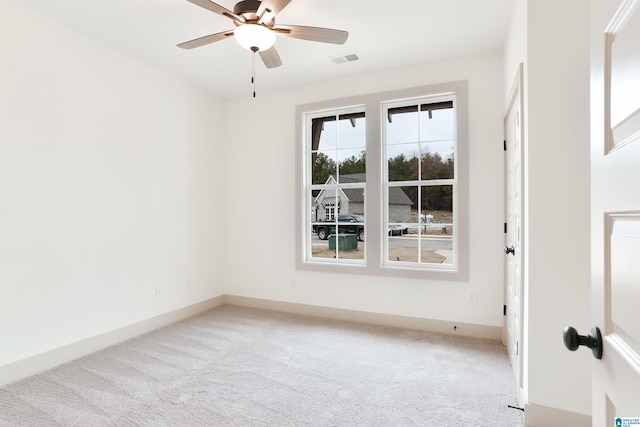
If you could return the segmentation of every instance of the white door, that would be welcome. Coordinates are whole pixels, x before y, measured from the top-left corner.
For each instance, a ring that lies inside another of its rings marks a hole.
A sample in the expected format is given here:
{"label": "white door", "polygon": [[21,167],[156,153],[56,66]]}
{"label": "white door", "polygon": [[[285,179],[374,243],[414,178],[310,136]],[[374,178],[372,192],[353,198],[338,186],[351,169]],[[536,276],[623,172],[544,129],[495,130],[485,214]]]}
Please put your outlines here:
{"label": "white door", "polygon": [[520,392],[523,386],[522,373],[523,360],[522,337],[523,301],[522,240],[523,183],[522,156],[523,129],[522,124],[522,97],[521,93],[523,73],[521,64],[511,90],[510,100],[504,122],[506,159],[505,164],[505,194],[506,202],[505,237],[505,253],[507,258],[505,276],[505,302],[506,306],[505,327],[505,343],[511,362],[519,392],[520,405],[523,397]]}
{"label": "white door", "polygon": [[628,424],[623,418],[640,418],[640,0],[593,0],[591,14],[591,100],[592,272],[592,311],[594,324],[601,329],[603,340],[603,358],[593,362],[593,426],[612,426]]}

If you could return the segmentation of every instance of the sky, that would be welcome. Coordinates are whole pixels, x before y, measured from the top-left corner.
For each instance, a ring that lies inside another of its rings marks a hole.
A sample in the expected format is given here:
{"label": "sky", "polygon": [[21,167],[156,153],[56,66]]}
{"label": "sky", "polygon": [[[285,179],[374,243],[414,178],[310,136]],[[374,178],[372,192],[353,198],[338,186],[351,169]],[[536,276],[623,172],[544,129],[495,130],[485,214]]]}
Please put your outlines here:
{"label": "sky", "polygon": [[[454,109],[449,109],[433,110],[431,119],[427,111],[394,114],[392,123],[385,120],[387,148],[387,159],[394,158],[403,153],[408,159],[423,153],[439,153],[444,160],[454,153]],[[318,150],[335,161],[341,161],[352,156],[359,158],[361,153],[366,148],[365,118],[357,118],[353,127],[349,120],[342,120],[330,122],[325,122],[319,145]]]}

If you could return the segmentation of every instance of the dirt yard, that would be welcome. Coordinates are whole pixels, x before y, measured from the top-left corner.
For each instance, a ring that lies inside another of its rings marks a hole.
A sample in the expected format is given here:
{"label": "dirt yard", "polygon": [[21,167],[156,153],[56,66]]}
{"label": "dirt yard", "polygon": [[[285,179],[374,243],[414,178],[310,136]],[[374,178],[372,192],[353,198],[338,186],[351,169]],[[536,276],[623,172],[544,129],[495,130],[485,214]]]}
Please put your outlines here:
{"label": "dirt yard", "polygon": [[[417,250],[410,248],[389,248],[389,261],[414,262],[418,262]],[[436,263],[440,264],[444,262],[446,258],[443,256],[430,249],[422,249],[422,263]],[[330,250],[326,247],[319,247],[315,246],[312,251],[312,256],[320,258],[335,258],[335,250]],[[358,249],[351,251],[340,251],[339,254],[340,258],[347,259],[364,259],[364,249]]]}
{"label": "dirt yard", "polygon": [[[444,234],[451,235],[453,234],[453,226],[445,226],[447,227],[438,226],[438,223],[453,224],[453,212],[447,211],[431,211],[426,213],[433,215],[433,223],[427,224],[423,224],[421,227],[421,235],[440,235]],[[411,211],[411,221],[418,222],[418,211]],[[413,227],[408,230],[408,234],[417,234],[418,232],[417,228]],[[445,232],[442,231],[444,227]]]}

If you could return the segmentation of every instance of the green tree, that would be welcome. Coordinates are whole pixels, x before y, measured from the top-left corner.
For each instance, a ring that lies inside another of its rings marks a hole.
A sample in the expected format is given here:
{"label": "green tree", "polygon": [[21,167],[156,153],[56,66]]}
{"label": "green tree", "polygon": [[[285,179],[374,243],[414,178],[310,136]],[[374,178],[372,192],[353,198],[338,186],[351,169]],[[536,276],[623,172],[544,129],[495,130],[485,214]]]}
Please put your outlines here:
{"label": "green tree", "polygon": [[312,184],[324,184],[331,175],[335,177],[336,175],[336,162],[332,159],[323,153],[319,152],[312,156]]}
{"label": "green tree", "polygon": [[388,165],[389,181],[396,181],[413,180],[417,179],[417,166],[418,160],[415,156],[408,160],[404,154],[400,154],[394,158],[388,160]]}
{"label": "green tree", "polygon": [[365,173],[366,170],[365,165],[365,151],[362,151],[359,158],[352,156],[343,160],[340,164],[340,174],[343,175],[359,173]]}

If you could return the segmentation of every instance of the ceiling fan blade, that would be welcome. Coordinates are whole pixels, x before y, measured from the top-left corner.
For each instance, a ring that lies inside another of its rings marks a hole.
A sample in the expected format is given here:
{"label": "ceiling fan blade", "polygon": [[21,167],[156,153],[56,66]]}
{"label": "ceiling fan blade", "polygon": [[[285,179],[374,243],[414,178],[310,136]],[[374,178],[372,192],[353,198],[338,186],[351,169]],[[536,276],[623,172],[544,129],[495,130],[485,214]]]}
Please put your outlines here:
{"label": "ceiling fan blade", "polygon": [[291,25],[278,25],[272,30],[283,36],[313,41],[336,44],[344,44],[349,36],[347,31],[325,28]]}
{"label": "ceiling fan blade", "polygon": [[260,56],[262,60],[267,68],[274,68],[283,64],[276,49],[272,45],[272,47],[264,51],[259,51]]}
{"label": "ceiling fan blade", "polygon": [[192,3],[220,15],[225,16],[235,21],[240,23],[244,23],[245,19],[224,7],[217,4],[209,0],[186,0]]}
{"label": "ceiling fan blade", "polygon": [[224,39],[233,36],[233,30],[217,33],[205,36],[185,42],[178,44],[177,46],[184,49],[190,49],[213,43]]}
{"label": "ceiling fan blade", "polygon": [[[272,20],[275,16],[291,2],[291,0],[263,0],[257,10],[256,14],[261,17],[260,22]],[[271,15],[268,17],[265,15]]]}

